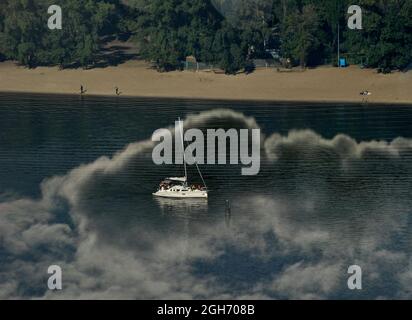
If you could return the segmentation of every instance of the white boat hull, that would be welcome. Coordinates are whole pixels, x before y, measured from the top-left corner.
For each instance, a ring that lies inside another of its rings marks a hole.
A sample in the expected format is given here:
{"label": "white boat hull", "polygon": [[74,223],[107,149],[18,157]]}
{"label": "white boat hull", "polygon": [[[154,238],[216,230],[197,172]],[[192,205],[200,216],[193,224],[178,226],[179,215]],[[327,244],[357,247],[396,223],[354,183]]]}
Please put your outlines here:
{"label": "white boat hull", "polygon": [[193,199],[197,199],[201,198],[206,199],[208,198],[208,193],[205,191],[192,191],[180,192],[164,190],[160,190],[155,193],[152,194],[157,197],[168,198],[184,199],[188,199],[192,198]]}

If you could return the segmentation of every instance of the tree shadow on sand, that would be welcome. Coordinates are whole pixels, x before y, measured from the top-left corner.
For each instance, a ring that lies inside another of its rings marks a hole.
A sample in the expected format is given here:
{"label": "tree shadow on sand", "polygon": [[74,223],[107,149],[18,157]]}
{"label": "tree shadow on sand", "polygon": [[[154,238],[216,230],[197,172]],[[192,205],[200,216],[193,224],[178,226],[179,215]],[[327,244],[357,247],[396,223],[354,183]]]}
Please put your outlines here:
{"label": "tree shadow on sand", "polygon": [[126,62],[130,60],[141,60],[138,47],[133,43],[129,41],[124,41],[116,39],[109,39],[111,38],[105,40],[106,44],[102,48],[99,53],[96,57],[96,61],[93,66],[93,68],[105,68],[111,66],[117,66]]}
{"label": "tree shadow on sand", "polygon": [[101,40],[101,47],[98,53],[94,55],[91,62],[86,66],[82,65],[79,61],[73,63],[60,66],[61,69],[73,69],[82,68],[87,70],[97,68],[105,68],[113,66],[117,66],[131,60],[141,60],[138,47],[134,42],[128,41],[128,37],[112,36],[108,36]]}

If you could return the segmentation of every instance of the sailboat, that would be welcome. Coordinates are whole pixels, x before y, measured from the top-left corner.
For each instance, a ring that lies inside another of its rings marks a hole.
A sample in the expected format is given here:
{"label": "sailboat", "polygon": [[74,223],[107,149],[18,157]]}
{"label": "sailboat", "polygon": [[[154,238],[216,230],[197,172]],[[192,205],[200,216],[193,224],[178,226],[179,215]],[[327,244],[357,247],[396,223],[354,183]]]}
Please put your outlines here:
{"label": "sailboat", "polygon": [[208,199],[208,192],[207,187],[197,163],[195,163],[199,174],[204,185],[199,185],[189,184],[188,180],[187,167],[184,144],[183,133],[183,127],[182,123],[179,117],[179,122],[181,126],[181,136],[183,148],[183,160],[185,176],[183,177],[172,177],[164,179],[160,184],[158,189],[153,195],[157,197],[169,198],[184,199]]}

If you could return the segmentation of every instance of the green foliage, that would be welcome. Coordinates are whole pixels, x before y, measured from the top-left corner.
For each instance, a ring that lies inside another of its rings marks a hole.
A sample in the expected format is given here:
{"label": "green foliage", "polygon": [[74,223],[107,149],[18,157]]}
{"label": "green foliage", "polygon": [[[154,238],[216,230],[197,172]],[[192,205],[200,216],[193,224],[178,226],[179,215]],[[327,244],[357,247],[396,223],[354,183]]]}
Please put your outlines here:
{"label": "green foliage", "polygon": [[138,44],[143,57],[154,64],[159,71],[167,71],[181,68],[182,62],[187,56],[195,56],[198,61],[210,63],[220,67],[231,75],[246,69],[251,70],[251,59],[268,57],[270,52],[280,52],[284,60],[289,59],[303,67],[337,61],[338,35],[340,30],[340,52],[352,62],[386,70],[401,69],[412,63],[412,0],[360,0],[356,3],[363,8],[363,30],[352,31],[347,28],[347,9],[353,2],[348,0],[70,0],[60,1],[63,11],[63,30],[50,31],[47,27],[48,5],[55,4],[55,0],[0,0],[0,58],[14,59],[27,66],[48,65],[93,67],[98,61],[102,44],[108,35],[131,36]]}
{"label": "green foliage", "polygon": [[383,2],[379,1],[367,1],[363,0],[360,3],[364,9],[364,28],[360,31],[347,31],[345,34],[345,47],[346,51],[356,54],[363,58],[365,64],[370,67],[381,68],[389,71],[393,69],[402,69],[412,62],[412,1],[399,1],[391,0]]}
{"label": "green foliage", "polygon": [[213,44],[213,48],[214,62],[218,64],[227,74],[234,74],[238,71],[244,68],[246,64],[247,47],[242,41],[241,36],[240,38],[241,33],[236,29],[228,25],[226,25],[218,30],[214,39]]}
{"label": "green foliage", "polygon": [[62,3],[63,17],[63,30],[49,30],[47,26],[48,15],[47,8],[56,2],[51,0],[5,0],[0,8],[0,50],[7,58],[15,60],[24,65],[31,67],[42,65],[59,65],[63,67],[73,65],[87,67],[94,64],[96,55],[99,51],[99,38],[107,25],[113,18],[115,5],[109,1],[85,0],[67,0]]}
{"label": "green foliage", "polygon": [[319,49],[320,44],[318,36],[319,32],[319,20],[316,8],[312,5],[307,5],[303,7],[301,12],[297,11],[287,16],[284,23],[284,29],[282,37],[283,39],[282,50],[285,57],[289,57],[294,61],[298,61],[302,67],[306,67],[309,55]]}
{"label": "green foliage", "polygon": [[38,5],[32,0],[17,0],[15,1],[10,1],[2,4],[2,8],[1,21],[2,21],[0,37],[0,51],[7,57],[17,59],[23,64],[30,66],[34,66],[36,61],[36,53],[41,42],[41,38],[38,30],[41,29],[41,20],[37,13]]}
{"label": "green foliage", "polygon": [[139,1],[140,5],[138,9],[142,11],[139,22],[139,29],[138,38],[140,42],[143,57],[154,62],[156,66],[159,70],[164,71],[180,68],[180,61],[184,60],[186,56],[192,55],[205,60],[214,60],[210,52],[212,48],[214,35],[220,22],[220,17],[211,5],[211,4],[202,0],[148,0],[147,4]]}

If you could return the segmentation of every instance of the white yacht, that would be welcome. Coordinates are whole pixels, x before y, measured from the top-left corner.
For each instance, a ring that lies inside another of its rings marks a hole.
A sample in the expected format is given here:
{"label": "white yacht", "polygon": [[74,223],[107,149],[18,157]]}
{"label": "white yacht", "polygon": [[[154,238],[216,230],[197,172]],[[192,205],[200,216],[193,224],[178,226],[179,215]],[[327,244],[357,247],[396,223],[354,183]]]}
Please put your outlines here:
{"label": "white yacht", "polygon": [[[201,198],[206,199],[208,198],[208,192],[207,187],[199,168],[196,162],[196,166],[199,174],[202,180],[203,185],[188,184],[188,182],[186,161],[184,151],[183,152],[183,160],[184,165],[185,177],[181,177],[167,178],[161,182],[157,191],[153,195],[157,197],[169,198],[184,199],[197,199]],[[182,137],[182,145],[183,143],[183,125],[180,130]],[[183,146],[183,150],[185,150],[184,145]]]}
{"label": "white yacht", "polygon": [[187,178],[168,178],[162,181],[157,192],[153,193],[154,196],[168,198],[203,198],[208,199],[208,192],[206,187],[193,185],[187,185]]}

